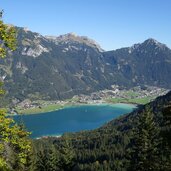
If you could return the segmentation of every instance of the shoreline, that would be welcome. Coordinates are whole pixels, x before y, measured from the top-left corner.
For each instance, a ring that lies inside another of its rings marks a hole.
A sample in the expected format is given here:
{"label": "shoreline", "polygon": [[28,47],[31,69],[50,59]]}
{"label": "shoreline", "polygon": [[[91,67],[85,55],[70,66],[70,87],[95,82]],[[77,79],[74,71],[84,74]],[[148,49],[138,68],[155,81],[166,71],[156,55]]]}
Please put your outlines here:
{"label": "shoreline", "polygon": [[57,111],[62,110],[66,108],[74,107],[85,106],[91,106],[106,105],[111,105],[111,106],[119,104],[122,105],[130,105],[135,107],[136,108],[141,104],[133,103],[128,103],[120,102],[116,103],[108,102],[100,102],[98,103],[75,103],[67,104],[61,107],[54,110],[51,110],[44,112],[28,113],[18,114],[9,114],[10,116],[12,115],[16,116],[25,115],[33,115],[44,114]]}
{"label": "shoreline", "polygon": [[[109,121],[121,115],[121,114],[125,114],[129,112],[132,112],[132,110],[136,110],[135,105],[129,104],[117,103],[113,104],[109,103],[94,103],[92,104],[79,104],[79,106],[75,104],[73,105],[67,105],[66,108],[69,107],[67,110],[71,110],[78,111],[76,110],[82,111],[80,114],[81,116],[82,112],[85,114],[87,108],[87,111],[89,111],[88,108],[92,109],[92,111],[96,111],[96,115],[95,116],[100,112],[100,116],[101,116],[101,113],[103,113],[104,117],[106,117],[104,112],[101,111],[106,109],[110,111],[112,111],[111,112],[107,113],[107,117],[109,113],[112,117],[107,121],[105,121],[102,119],[103,120],[101,124],[100,122],[98,127],[92,128],[90,124],[88,127],[88,130],[96,129],[97,128],[103,125],[103,121],[105,125],[108,121]],[[58,113],[59,112],[49,113],[43,113],[42,115],[36,114],[35,116],[31,115],[28,115],[29,119],[29,122],[33,122],[31,121],[35,119],[33,118],[36,117],[36,121],[33,125],[33,127],[38,124],[42,117],[43,115],[44,120],[43,124],[40,124],[42,129],[42,130],[47,129],[49,124],[47,126],[46,124],[49,118],[52,118],[52,122],[54,121],[53,118],[54,117],[63,116],[63,112],[69,112],[64,110]],[[33,134],[29,137],[32,139],[38,140],[40,139],[55,138],[53,137],[60,138],[61,138],[66,131],[53,131],[51,132],[45,131],[39,132],[39,130],[36,134],[36,130],[32,132]],[[21,114],[20,116],[16,116],[16,120],[20,122],[21,120],[22,118],[24,122],[26,119],[27,121],[27,115],[23,115],[23,119]],[[67,132],[79,132],[77,131],[79,130],[73,130],[75,131],[69,129]],[[120,110],[124,112],[119,114],[116,115],[115,112],[120,111]],[[79,131],[86,130],[87,130],[87,128],[79,128],[80,129]],[[73,115],[72,117],[71,115],[71,120],[72,120],[75,115]],[[96,123],[93,118],[93,124]],[[63,120],[64,122],[65,120],[65,115]],[[84,108],[79,108],[80,105],[80,107],[82,106]],[[57,125],[55,121],[54,125]],[[31,132],[34,129],[30,129]],[[52,114],[52,117],[50,117],[51,115]],[[67,113],[70,114],[70,113],[71,112]],[[55,128],[56,130],[58,129],[56,128]],[[97,107],[92,107],[95,106]],[[88,117],[89,119],[89,114]]]}
{"label": "shoreline", "polygon": [[41,139],[54,138],[59,138],[63,136],[64,135],[48,135],[39,137],[32,138],[37,140]]}

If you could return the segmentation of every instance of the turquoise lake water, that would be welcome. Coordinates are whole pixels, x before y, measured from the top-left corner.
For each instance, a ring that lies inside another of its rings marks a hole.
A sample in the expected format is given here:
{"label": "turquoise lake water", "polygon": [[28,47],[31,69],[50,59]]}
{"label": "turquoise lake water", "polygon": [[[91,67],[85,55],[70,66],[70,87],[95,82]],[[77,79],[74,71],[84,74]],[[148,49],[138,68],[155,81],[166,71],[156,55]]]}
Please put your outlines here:
{"label": "turquoise lake water", "polygon": [[39,114],[25,115],[20,116],[18,115],[14,116],[14,120],[20,123],[20,122],[24,123],[27,130],[32,132],[31,138],[37,138],[43,136],[55,136],[60,135],[66,132],[76,132],[84,130],[91,130],[99,127],[113,119],[123,114],[131,112],[135,107],[134,105],[122,104],[116,104],[112,105],[104,104],[102,105],[87,105],[79,106],[67,107],[63,109],[51,112]]}

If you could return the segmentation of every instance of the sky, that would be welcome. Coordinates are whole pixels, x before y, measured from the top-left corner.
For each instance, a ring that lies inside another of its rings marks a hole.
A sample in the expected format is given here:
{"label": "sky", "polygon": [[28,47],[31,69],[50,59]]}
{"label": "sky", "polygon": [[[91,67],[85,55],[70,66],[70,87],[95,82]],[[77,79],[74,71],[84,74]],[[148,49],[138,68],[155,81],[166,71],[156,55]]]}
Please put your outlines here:
{"label": "sky", "polygon": [[57,36],[72,32],[76,33],[77,35],[86,36],[93,39],[100,44],[103,49],[108,50],[112,50],[123,47],[127,47],[140,42],[140,43],[149,38],[153,38],[165,44],[171,48],[171,0],[0,0],[0,9],[4,11],[3,19],[5,23],[12,24],[21,27],[26,27],[30,30],[45,35],[50,35]]}

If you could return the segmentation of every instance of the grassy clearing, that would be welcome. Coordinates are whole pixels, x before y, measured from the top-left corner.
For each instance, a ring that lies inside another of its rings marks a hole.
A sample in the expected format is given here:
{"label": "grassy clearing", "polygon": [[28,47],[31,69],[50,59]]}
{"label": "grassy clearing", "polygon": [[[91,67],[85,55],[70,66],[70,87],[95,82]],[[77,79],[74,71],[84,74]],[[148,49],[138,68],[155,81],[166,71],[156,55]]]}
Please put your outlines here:
{"label": "grassy clearing", "polygon": [[128,91],[124,94],[129,97],[134,97],[139,96],[139,93],[131,91]]}
{"label": "grassy clearing", "polygon": [[64,107],[63,105],[55,104],[51,104],[53,105],[49,105],[40,107],[31,108],[27,109],[23,109],[17,108],[16,111],[20,114],[30,114],[43,113],[53,111],[60,109]]}
{"label": "grassy clearing", "polygon": [[53,102],[42,100],[37,100],[33,102],[37,104],[36,107],[32,107],[27,109],[24,109],[24,107],[19,107],[19,106],[15,109],[18,114],[33,114],[42,113],[58,110],[64,108],[66,106],[71,105],[79,100],[77,99],[79,98],[74,98],[70,99],[66,99],[65,102],[67,103],[63,104],[56,104]]}
{"label": "grassy clearing", "polygon": [[116,103],[127,103],[142,104],[146,104],[148,103],[153,99],[155,98],[151,97],[145,97],[143,98],[134,98],[130,99],[122,98],[112,98],[107,100],[107,102]]}
{"label": "grassy clearing", "polygon": [[[41,100],[35,102],[39,104],[39,106],[32,108],[25,109],[23,108],[17,107],[16,110],[18,114],[31,114],[44,113],[61,109],[65,107],[66,106],[72,105],[76,103],[78,99],[76,98],[74,99],[67,99],[65,104],[48,104],[50,103],[45,101]],[[156,97],[151,97],[137,98],[137,93],[132,92],[128,92],[128,97],[126,98],[111,98],[106,100],[107,103],[123,103],[140,104],[144,104],[148,103]],[[80,103],[76,104],[79,105],[79,104]]]}

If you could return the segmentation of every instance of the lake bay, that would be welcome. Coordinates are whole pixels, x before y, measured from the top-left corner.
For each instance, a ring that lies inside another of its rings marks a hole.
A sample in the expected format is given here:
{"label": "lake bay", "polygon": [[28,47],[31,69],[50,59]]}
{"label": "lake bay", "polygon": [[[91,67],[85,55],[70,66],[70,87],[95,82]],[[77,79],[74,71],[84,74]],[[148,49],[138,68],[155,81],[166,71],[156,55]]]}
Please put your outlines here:
{"label": "lake bay", "polygon": [[14,120],[19,123],[24,123],[25,126],[27,130],[32,132],[31,137],[33,138],[37,138],[43,136],[57,136],[67,132],[76,132],[84,130],[91,130],[99,127],[113,119],[118,117],[123,114],[131,112],[135,107],[134,105],[124,104],[112,104],[114,105],[107,104],[104,104],[100,105],[87,105],[77,106],[67,107],[63,109],[51,112],[38,114],[24,115],[18,115],[14,116]]}

